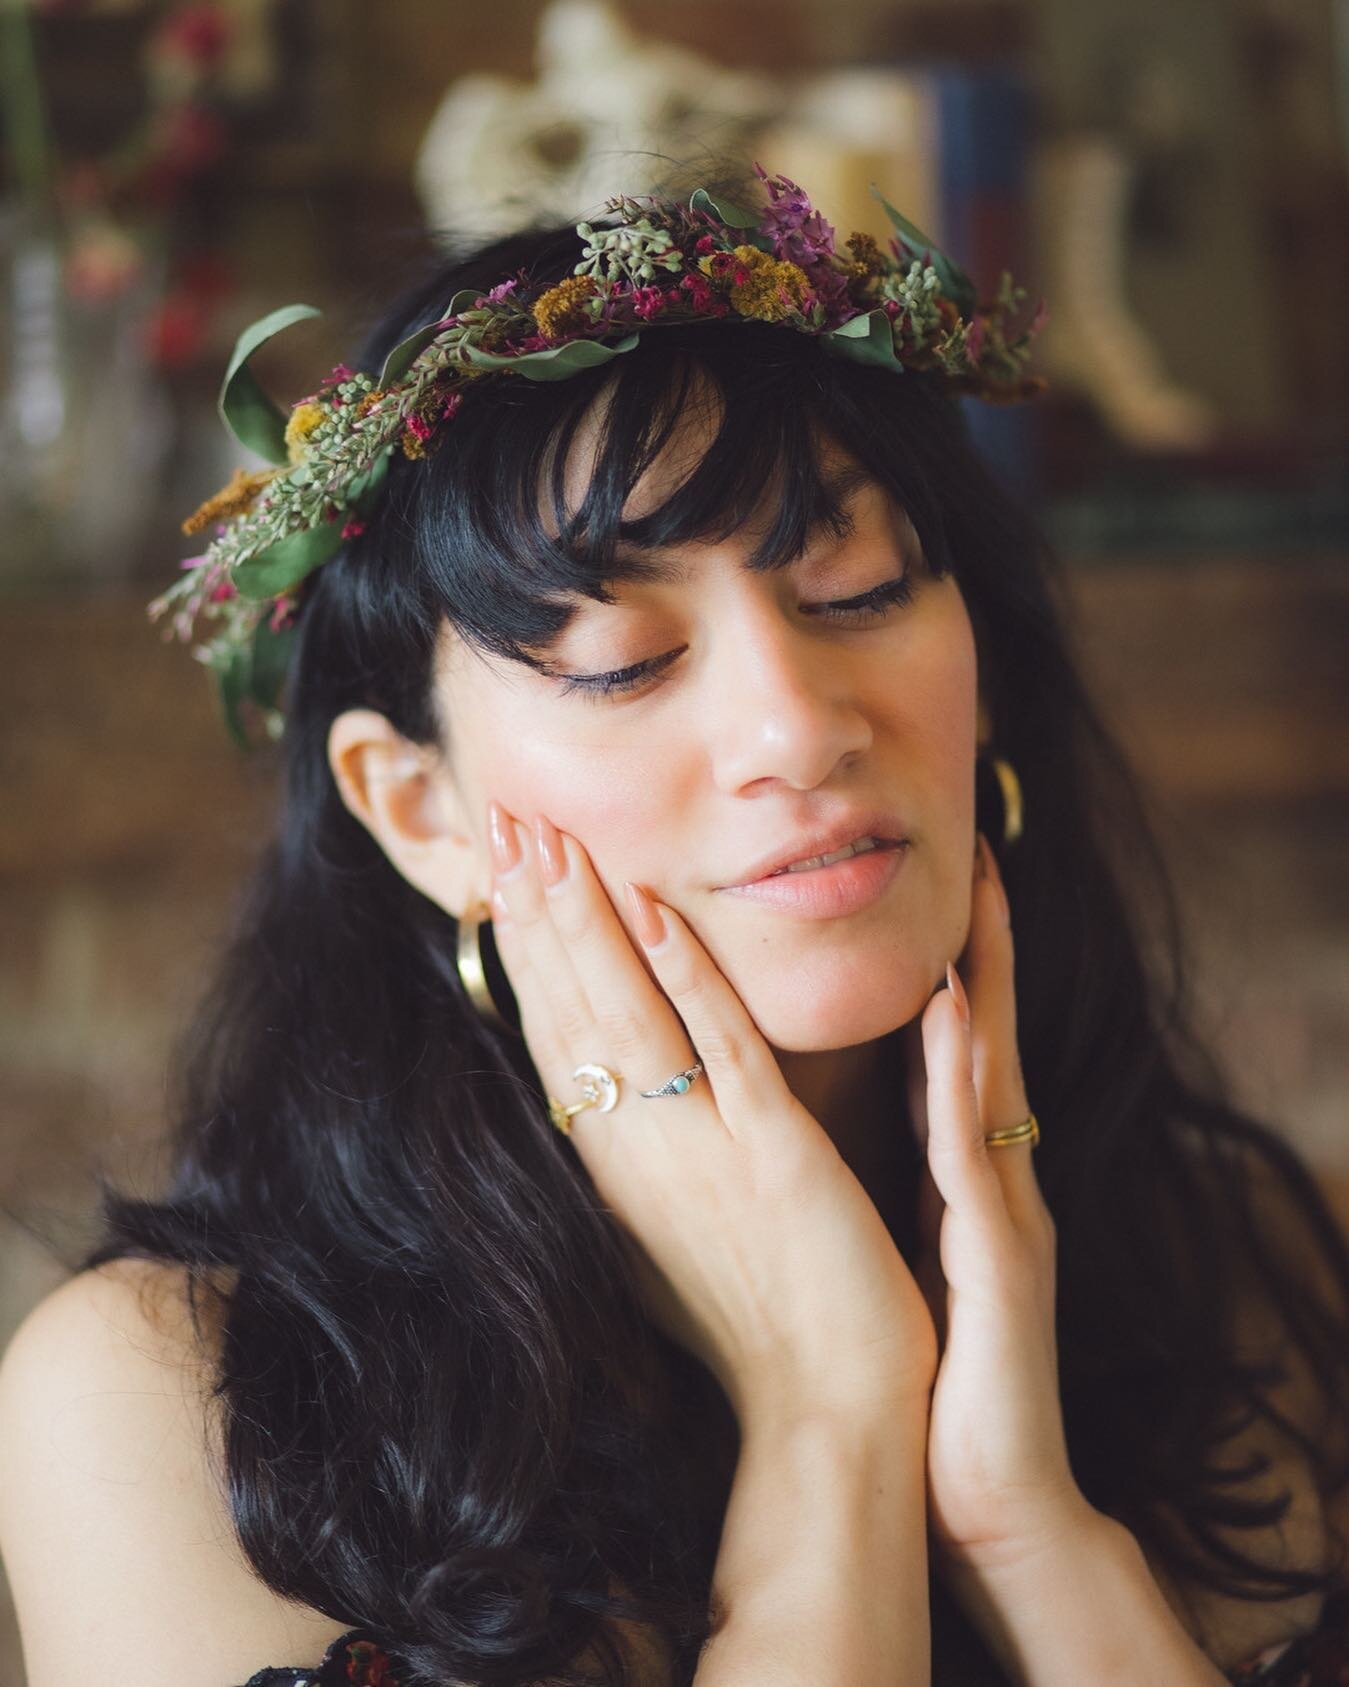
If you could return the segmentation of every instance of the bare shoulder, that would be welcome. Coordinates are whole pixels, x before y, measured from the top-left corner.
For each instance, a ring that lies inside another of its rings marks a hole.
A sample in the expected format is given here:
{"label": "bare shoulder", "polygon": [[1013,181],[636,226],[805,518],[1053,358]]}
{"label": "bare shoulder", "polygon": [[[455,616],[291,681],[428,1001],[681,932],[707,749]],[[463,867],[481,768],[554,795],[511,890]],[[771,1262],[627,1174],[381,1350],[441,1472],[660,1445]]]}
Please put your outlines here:
{"label": "bare shoulder", "polygon": [[[1222,1449],[1224,1464],[1238,1467],[1254,1454],[1269,1461],[1267,1469],[1248,1483],[1249,1497],[1273,1498],[1287,1491],[1290,1503],[1281,1521],[1262,1530],[1215,1530],[1243,1552],[1277,1565],[1320,1573],[1336,1565],[1342,1577],[1349,1573],[1345,1555],[1349,1534],[1349,1490],[1323,1496],[1307,1457],[1295,1440],[1263,1421],[1234,1436]],[[1268,1604],[1233,1600],[1201,1587],[1176,1587],[1153,1565],[1154,1575],[1183,1623],[1221,1667],[1231,1668],[1254,1654],[1315,1627],[1325,1602],[1322,1595],[1306,1595]],[[1284,1367],[1284,1380],[1271,1389],[1273,1403],[1303,1433],[1322,1446],[1327,1436],[1349,1437],[1349,1411],[1344,1400],[1329,1399],[1290,1338],[1285,1316],[1253,1278],[1238,1303],[1237,1338],[1243,1358],[1275,1359]],[[1249,1150],[1250,1191],[1262,1240],[1306,1295],[1349,1319],[1349,1308],[1321,1249],[1313,1242],[1300,1207],[1279,1180],[1270,1178],[1263,1158]],[[1349,1177],[1313,1167],[1313,1178],[1336,1219],[1341,1235],[1349,1240]]]}
{"label": "bare shoulder", "polygon": [[232,1687],[266,1664],[314,1664],[346,1625],[281,1599],[254,1574],[237,1546],[220,1483],[219,1430],[210,1384],[229,1281],[220,1280],[190,1303],[185,1271],[152,1262],[120,1260],[70,1278],[30,1312],[0,1358],[0,1546],[19,1617],[30,1687],[78,1687],[111,1660],[133,1658],[139,1687]]}

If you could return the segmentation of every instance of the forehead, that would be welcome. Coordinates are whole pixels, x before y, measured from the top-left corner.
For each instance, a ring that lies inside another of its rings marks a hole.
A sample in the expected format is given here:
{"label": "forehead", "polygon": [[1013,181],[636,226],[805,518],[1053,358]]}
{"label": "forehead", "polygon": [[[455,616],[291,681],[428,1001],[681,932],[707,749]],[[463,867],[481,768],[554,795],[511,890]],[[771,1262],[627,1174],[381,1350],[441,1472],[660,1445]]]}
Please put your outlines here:
{"label": "forehead", "polygon": [[[686,486],[717,441],[725,419],[725,403],[714,382],[695,365],[677,409],[665,421],[666,434],[627,491],[620,517],[624,527],[641,522],[666,506],[677,491]],[[614,387],[605,385],[585,411],[567,443],[560,477],[553,462],[550,468],[555,490],[560,490],[563,509],[540,510],[549,531],[556,535],[562,520],[574,520],[591,492],[596,464],[606,448]],[[889,503],[893,514],[911,530],[908,514],[865,467],[822,429],[811,429],[817,472],[829,502],[848,507],[853,520],[865,506]],[[762,537],[783,494],[784,466],[780,460],[760,489],[756,506],[736,524],[738,532],[752,544]],[[653,565],[652,577],[673,578],[680,571]]]}

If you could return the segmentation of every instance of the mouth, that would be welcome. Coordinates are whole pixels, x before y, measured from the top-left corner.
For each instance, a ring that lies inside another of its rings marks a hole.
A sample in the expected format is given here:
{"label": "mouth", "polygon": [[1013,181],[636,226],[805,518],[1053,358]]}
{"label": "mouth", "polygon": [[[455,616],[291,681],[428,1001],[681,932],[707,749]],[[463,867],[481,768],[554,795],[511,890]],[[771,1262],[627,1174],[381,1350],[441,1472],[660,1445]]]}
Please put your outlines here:
{"label": "mouth", "polygon": [[752,881],[724,888],[721,894],[757,903],[763,907],[806,920],[830,919],[857,913],[880,900],[896,881],[911,851],[910,841],[869,838],[820,858],[816,857],[775,870]]}
{"label": "mouth", "polygon": [[776,869],[763,878],[774,878],[789,874],[793,875],[804,874],[826,870],[840,862],[866,853],[892,851],[902,847],[906,840],[865,836],[826,854],[811,857]]}

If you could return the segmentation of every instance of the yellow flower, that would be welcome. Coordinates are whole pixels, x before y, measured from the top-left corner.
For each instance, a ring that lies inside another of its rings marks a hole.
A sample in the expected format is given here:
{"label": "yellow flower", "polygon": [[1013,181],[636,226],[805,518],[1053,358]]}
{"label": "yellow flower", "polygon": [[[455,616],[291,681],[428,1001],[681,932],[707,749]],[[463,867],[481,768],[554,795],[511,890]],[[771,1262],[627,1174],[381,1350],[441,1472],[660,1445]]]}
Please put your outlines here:
{"label": "yellow flower", "polygon": [[278,470],[248,471],[238,468],[227,486],[205,501],[182,525],[183,534],[193,534],[213,523],[227,520],[249,509],[260,492],[275,476]]}
{"label": "yellow flower", "polygon": [[853,232],[845,243],[852,256],[848,268],[853,279],[859,281],[879,276],[883,273],[885,265],[884,258],[878,243],[872,235],[864,232]]}
{"label": "yellow flower", "polygon": [[320,405],[310,400],[296,405],[287,423],[284,436],[289,460],[292,465],[299,463],[304,454],[304,442],[324,420],[324,411]]}
{"label": "yellow flower", "polygon": [[747,278],[733,282],[728,292],[732,305],[741,315],[769,322],[780,321],[792,311],[800,309],[809,283],[805,273],[793,262],[775,259],[755,246],[743,245],[735,248],[734,254]]}
{"label": "yellow flower", "polygon": [[594,278],[587,275],[569,277],[543,293],[531,306],[531,313],[541,334],[550,339],[560,339],[583,332],[592,325],[592,319],[586,307],[586,301],[593,297],[597,290]]}

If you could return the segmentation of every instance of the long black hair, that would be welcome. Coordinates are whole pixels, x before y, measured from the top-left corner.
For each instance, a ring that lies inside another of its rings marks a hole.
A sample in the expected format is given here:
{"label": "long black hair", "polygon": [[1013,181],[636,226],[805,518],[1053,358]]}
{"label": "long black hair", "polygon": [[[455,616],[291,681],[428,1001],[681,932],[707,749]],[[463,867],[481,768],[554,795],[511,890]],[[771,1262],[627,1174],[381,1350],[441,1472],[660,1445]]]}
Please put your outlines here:
{"label": "long black hair", "polygon": [[[776,473],[776,514],[753,565],[782,567],[814,522],[838,516],[818,446],[830,439],[881,481],[910,513],[934,573],[954,573],[970,613],[997,746],[1023,782],[1026,832],[1001,858],[1015,920],[1019,1045],[1044,1136],[1036,1165],[1058,1228],[1062,1395],[1074,1474],[1091,1503],[1123,1520],[1174,1577],[1252,1600],[1324,1590],[1332,1578],[1267,1566],[1230,1545],[1230,1531],[1279,1517],[1213,1455],[1226,1435],[1264,1419],[1297,1438],[1327,1496],[1348,1481],[1349,1254],[1308,1170],[1276,1133],[1231,1105],[1216,1066],[1192,1033],[1180,917],[1144,797],[1076,667],[1065,576],[1026,509],[992,477],[972,445],[959,407],[931,376],[866,368],[828,356],[811,337],[761,323],[706,323],[654,330],[612,365],[548,385],[510,378],[478,383],[425,461],[397,460],[370,526],[307,582],[287,700],[280,818],[177,1066],[173,1171],[167,1192],[144,1196],[100,1176],[102,1236],[84,1266],[127,1255],[179,1263],[195,1295],[228,1281],[217,1380],[229,1505],[247,1559],[272,1588],[379,1638],[409,1684],[580,1682],[583,1653],[624,1682],[623,1617],[661,1637],[678,1682],[691,1679],[708,1627],[708,1586],[738,1448],[734,1416],[710,1374],[648,1319],[615,1225],[571,1146],[548,1124],[541,1085],[519,1035],[478,1016],[455,970],[457,923],[406,882],[340,800],[325,756],[329,723],[349,706],[377,707],[407,738],[454,753],[454,721],[438,719],[431,666],[444,620],[480,647],[525,661],[562,623],[568,602],[624,575],[615,539],[645,546],[724,536],[746,520]],[[367,369],[465,286],[483,290],[517,271],[547,282],[569,273],[576,242],[571,226],[522,233],[439,264],[378,323],[358,362]],[[720,425],[693,475],[641,523],[621,522],[626,495],[677,423],[696,377],[719,395]],[[604,386],[612,399],[585,503],[558,529],[554,467]],[[951,1607],[934,1612],[934,1680],[953,1682],[984,1653]],[[1237,1311],[1260,1294],[1291,1344],[1284,1355],[1237,1353]],[[1292,1362],[1326,1406],[1314,1431],[1274,1403]],[[1277,1242],[1271,1213],[1293,1220],[1305,1242],[1297,1255]]]}

